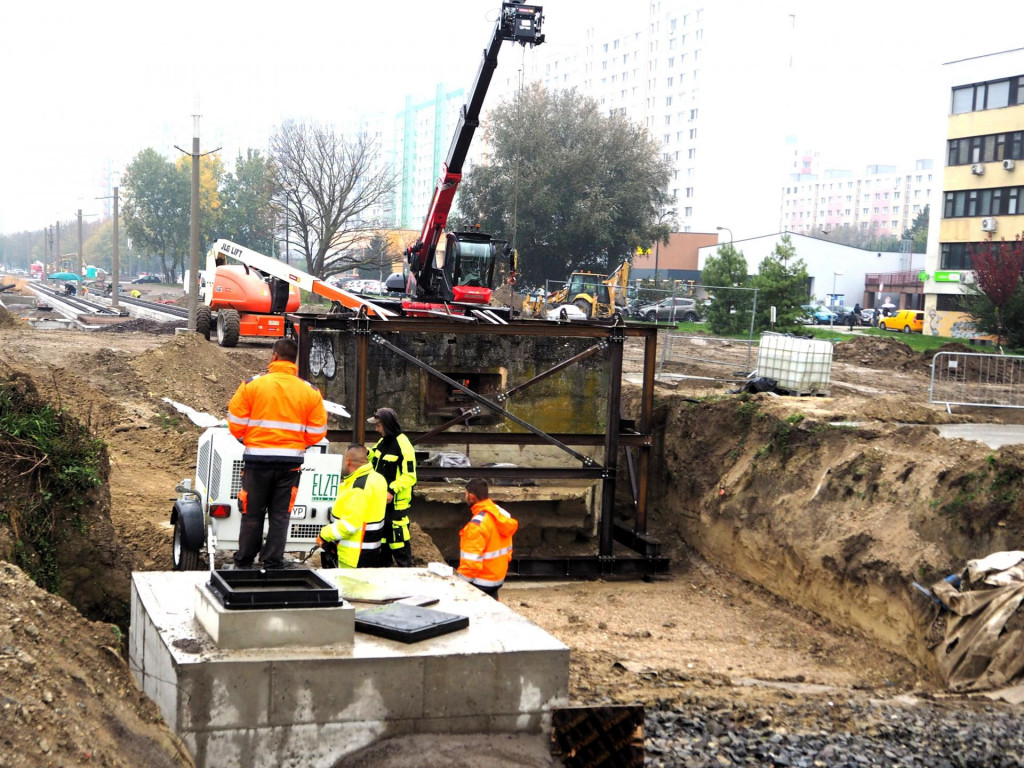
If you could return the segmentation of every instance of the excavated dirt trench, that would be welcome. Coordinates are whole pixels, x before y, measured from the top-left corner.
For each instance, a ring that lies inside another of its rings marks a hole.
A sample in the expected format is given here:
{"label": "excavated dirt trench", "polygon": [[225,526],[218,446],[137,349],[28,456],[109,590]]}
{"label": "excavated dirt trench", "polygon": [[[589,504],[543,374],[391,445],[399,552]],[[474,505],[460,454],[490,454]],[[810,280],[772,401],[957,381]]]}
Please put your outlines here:
{"label": "excavated dirt trench", "polygon": [[930,671],[936,670],[928,643],[933,637],[934,610],[912,587],[914,580],[927,585],[961,568],[966,560],[994,551],[1019,548],[1022,514],[1019,489],[1024,470],[1024,451],[1014,446],[993,451],[978,443],[944,440],[930,426],[896,426],[872,421],[857,427],[835,426],[802,412],[799,399],[738,396],[710,402],[689,402],[685,396],[659,391],[653,498],[649,527],[670,547],[683,541],[709,560],[836,625],[857,629]]}

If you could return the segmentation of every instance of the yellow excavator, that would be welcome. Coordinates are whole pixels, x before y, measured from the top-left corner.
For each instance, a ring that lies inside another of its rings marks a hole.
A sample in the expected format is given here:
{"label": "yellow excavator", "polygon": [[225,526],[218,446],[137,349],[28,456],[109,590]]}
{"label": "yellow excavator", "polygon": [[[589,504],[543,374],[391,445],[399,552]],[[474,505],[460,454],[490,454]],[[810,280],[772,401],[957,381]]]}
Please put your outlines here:
{"label": "yellow excavator", "polygon": [[606,318],[611,317],[620,307],[624,307],[627,301],[627,290],[631,263],[624,261],[609,275],[583,271],[573,272],[562,288],[545,296],[541,294],[527,296],[523,302],[522,315],[528,317],[543,317],[545,311],[559,305],[573,304],[589,319]]}

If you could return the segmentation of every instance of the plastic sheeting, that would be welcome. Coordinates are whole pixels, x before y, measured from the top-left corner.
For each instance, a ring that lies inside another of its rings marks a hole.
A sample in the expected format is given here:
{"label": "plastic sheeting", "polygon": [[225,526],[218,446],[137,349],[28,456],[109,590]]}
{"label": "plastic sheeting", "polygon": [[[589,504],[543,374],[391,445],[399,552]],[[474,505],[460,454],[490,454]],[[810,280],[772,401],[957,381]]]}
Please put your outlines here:
{"label": "plastic sheeting", "polygon": [[935,649],[937,661],[950,689],[954,691],[983,691],[1019,683],[1024,671],[1024,613],[1019,610],[1024,597],[1024,568],[1020,567],[1024,552],[1000,552],[983,559],[970,561],[962,573],[959,588],[948,579],[932,585],[931,590],[949,611],[944,639]]}

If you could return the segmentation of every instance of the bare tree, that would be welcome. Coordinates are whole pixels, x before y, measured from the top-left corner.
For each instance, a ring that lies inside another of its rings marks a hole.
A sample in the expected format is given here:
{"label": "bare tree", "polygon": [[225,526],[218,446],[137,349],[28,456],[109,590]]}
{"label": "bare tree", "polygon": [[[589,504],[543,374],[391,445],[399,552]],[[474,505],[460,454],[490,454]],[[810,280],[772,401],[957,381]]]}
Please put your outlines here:
{"label": "bare tree", "polygon": [[283,193],[282,199],[276,202],[305,258],[307,271],[323,279],[351,268],[362,261],[365,243],[382,223],[371,219],[370,211],[390,198],[395,186],[394,173],[378,161],[377,143],[363,133],[348,141],[331,127],[288,121],[281,125],[271,138],[271,154],[278,171],[278,183]]}

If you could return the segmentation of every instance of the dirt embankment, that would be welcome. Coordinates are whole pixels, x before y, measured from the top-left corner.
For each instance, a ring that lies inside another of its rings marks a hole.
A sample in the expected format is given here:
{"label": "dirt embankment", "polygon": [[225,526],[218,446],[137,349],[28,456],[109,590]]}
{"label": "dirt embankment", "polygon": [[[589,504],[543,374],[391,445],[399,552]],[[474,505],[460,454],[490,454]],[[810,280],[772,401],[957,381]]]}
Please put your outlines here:
{"label": "dirt embankment", "polygon": [[[894,426],[877,421],[857,427],[835,426],[802,412],[800,402],[761,395],[695,403],[676,395],[659,393],[658,433],[650,527],[666,542],[686,542],[708,559],[839,626],[859,629],[918,664],[933,667],[926,641],[933,616],[927,603],[912,588],[913,581],[929,584],[962,567],[965,560],[999,550],[1020,548],[1024,514],[1019,486],[1024,472],[1024,451],[1016,447],[992,451],[979,443],[945,440],[928,426]],[[857,410],[856,416],[887,409],[883,398]],[[901,409],[900,421],[913,416],[913,410]],[[942,416],[926,409],[923,419]]]}

